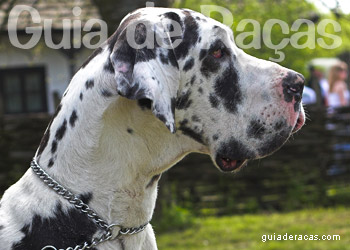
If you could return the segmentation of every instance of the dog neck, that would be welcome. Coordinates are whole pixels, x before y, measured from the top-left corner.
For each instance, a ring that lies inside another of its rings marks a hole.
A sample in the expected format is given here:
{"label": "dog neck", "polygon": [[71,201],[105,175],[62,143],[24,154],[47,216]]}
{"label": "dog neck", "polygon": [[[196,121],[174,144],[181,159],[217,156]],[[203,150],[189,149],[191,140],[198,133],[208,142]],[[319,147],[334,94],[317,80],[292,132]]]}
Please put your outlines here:
{"label": "dog neck", "polygon": [[160,120],[155,118],[151,111],[146,107],[140,106],[137,101],[128,100],[119,96],[115,92],[113,74],[105,70],[107,56],[102,53],[91,60],[84,68],[79,70],[72,80],[63,98],[58,111],[47,131],[42,143],[38,151],[38,161],[41,166],[60,183],[76,194],[91,194],[92,198],[89,205],[108,221],[128,227],[135,227],[144,223],[151,219],[157,194],[157,182],[160,174],[180,160],[188,153],[198,147],[197,143],[180,134],[171,134]]}
{"label": "dog neck", "polygon": [[[157,182],[160,174],[173,165],[188,153],[194,151],[203,152],[203,146],[181,133],[171,134],[162,122],[157,119],[148,108],[142,107],[137,102],[120,97],[116,92],[116,85],[113,75],[108,66],[109,51],[103,50],[93,57],[73,78],[41,142],[36,155],[39,165],[53,178],[76,195],[80,197],[107,222],[118,224],[124,227],[138,227],[151,219],[157,195]],[[89,219],[52,190],[30,170],[14,185],[6,191],[1,201],[0,224],[6,226],[6,233],[0,234],[0,239],[5,249],[19,249],[12,246],[41,248],[47,245],[54,245],[58,247],[74,246],[92,238],[99,228]],[[97,249],[119,249],[135,249],[156,249],[155,239],[150,226],[145,231],[121,241],[104,243]],[[16,220],[22,223],[11,223]]]}

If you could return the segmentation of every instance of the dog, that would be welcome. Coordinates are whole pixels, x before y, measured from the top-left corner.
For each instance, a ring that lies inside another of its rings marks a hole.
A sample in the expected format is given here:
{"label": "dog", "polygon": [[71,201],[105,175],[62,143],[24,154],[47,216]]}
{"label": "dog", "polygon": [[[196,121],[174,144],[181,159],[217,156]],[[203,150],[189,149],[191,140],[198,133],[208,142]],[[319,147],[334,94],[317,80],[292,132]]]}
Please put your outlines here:
{"label": "dog", "polygon": [[[246,54],[235,45],[231,29],[216,21],[192,10],[160,8],[145,8],[134,11],[124,18],[115,33],[91,55],[73,77],[42,139],[35,156],[37,163],[54,179],[82,200],[107,222],[131,228],[144,224],[151,220],[157,195],[157,183],[161,174],[192,151],[210,155],[216,168],[225,172],[236,172],[249,160],[258,159],[271,154],[281,147],[289,137],[303,126],[305,117],[301,101],[304,79],[302,75],[271,62],[258,59]],[[0,250],[66,249],[90,240],[102,231],[89,217],[53,191],[30,168],[20,180],[5,192],[1,201],[0,216]],[[143,231],[133,235],[123,235],[94,246],[97,250],[151,250],[158,249],[152,227],[149,223]],[[151,39],[163,42],[164,47],[156,43],[153,48],[140,47]],[[127,36],[129,27],[133,32],[137,48],[131,46]],[[181,29],[181,34],[171,35],[176,29],[176,22]]]}

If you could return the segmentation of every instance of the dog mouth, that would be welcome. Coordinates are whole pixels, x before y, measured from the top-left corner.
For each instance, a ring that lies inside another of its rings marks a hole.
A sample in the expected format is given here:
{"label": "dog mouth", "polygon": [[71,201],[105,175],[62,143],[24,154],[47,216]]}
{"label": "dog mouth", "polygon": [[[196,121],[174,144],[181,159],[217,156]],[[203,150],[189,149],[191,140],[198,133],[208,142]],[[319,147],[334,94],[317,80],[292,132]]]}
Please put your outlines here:
{"label": "dog mouth", "polygon": [[237,170],[244,166],[247,162],[249,160],[245,159],[232,159],[225,156],[219,155],[217,155],[216,159],[216,163],[222,172],[231,172],[235,170]]}
{"label": "dog mouth", "polygon": [[259,144],[253,144],[249,146],[250,141],[245,141],[237,139],[233,137],[228,140],[223,142],[219,144],[217,149],[214,152],[212,159],[215,160],[216,166],[223,172],[236,172],[242,168],[249,160],[259,159],[267,156],[278,150],[288,139],[290,135],[300,130],[305,122],[305,115],[303,109],[298,115],[294,125],[280,128],[275,134],[271,134],[261,139]]}

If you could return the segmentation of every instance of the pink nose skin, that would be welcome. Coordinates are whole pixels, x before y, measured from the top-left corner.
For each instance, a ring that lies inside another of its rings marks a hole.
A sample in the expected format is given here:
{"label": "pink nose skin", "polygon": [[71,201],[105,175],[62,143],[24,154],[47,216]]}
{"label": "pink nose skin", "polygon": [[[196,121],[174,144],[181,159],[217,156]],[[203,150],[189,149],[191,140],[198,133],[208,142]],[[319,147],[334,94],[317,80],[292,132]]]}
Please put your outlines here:
{"label": "pink nose skin", "polygon": [[287,115],[288,124],[293,127],[295,131],[299,130],[302,126],[304,124],[305,118],[304,112],[301,109],[301,102],[305,79],[304,79],[303,75],[293,71],[288,71],[286,75],[283,79],[279,89],[282,99],[281,107],[284,107]]}
{"label": "pink nose skin", "polygon": [[303,125],[304,125],[305,121],[305,114],[302,110],[299,114],[299,116],[297,120],[296,124],[292,132],[293,133],[294,133],[300,130]]}

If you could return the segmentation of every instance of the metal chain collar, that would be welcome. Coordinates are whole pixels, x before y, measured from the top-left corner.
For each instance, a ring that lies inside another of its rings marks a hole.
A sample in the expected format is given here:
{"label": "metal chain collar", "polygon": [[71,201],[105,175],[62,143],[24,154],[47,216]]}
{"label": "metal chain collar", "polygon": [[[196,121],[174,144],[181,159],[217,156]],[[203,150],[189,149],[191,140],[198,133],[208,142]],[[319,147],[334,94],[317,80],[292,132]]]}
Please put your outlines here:
{"label": "metal chain collar", "polygon": [[[79,250],[90,249],[101,243],[121,236],[122,235],[131,235],[136,234],[144,230],[149,223],[148,222],[138,227],[134,228],[124,228],[118,225],[114,224],[109,224],[96,214],[91,208],[75,195],[61,185],[46,173],[38,164],[34,157],[31,163],[31,167],[34,173],[45,183],[58,194],[60,195],[77,208],[81,213],[85,214],[96,224],[105,231],[101,236],[93,238],[91,241],[78,245],[74,247],[69,247],[65,249],[58,249],[53,246],[46,246],[40,250]],[[114,237],[113,231],[114,227],[120,227],[119,231]]]}

